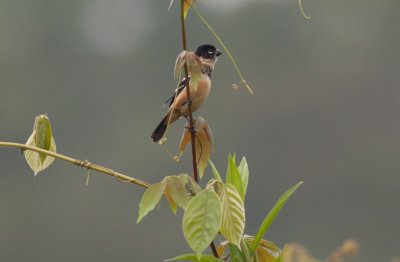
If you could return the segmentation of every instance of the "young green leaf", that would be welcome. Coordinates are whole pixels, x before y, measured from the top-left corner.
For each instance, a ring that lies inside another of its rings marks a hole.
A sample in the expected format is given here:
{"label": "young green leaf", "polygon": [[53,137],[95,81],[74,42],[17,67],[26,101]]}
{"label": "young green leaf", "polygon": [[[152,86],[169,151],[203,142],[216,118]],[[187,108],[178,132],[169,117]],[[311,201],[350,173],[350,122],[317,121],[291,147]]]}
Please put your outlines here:
{"label": "young green leaf", "polygon": [[240,248],[240,243],[243,236],[244,229],[245,225],[245,211],[242,199],[233,185],[229,184],[225,184],[222,188],[220,197],[222,212],[222,222],[220,230],[221,234],[231,243],[235,245]]}
{"label": "young green leaf", "polygon": [[243,185],[241,176],[237,167],[235,163],[235,155],[229,155],[228,158],[228,165],[226,177],[226,183],[231,184],[235,187],[241,198],[244,202],[245,197],[244,192],[244,187]]}
{"label": "young green leaf", "polygon": [[[35,139],[36,145],[37,147],[42,149],[49,150],[50,148],[52,136],[52,131],[50,121],[46,115],[40,115],[36,117],[34,127],[35,135]],[[47,156],[47,155],[43,153],[39,153],[39,157],[42,162],[44,162],[44,161]]]}
{"label": "young green leaf", "polygon": [[139,205],[139,213],[137,221],[138,224],[150,211],[152,211],[159,202],[164,192],[164,189],[166,184],[165,180],[163,180],[159,182],[155,184],[154,184],[147,189],[143,195],[143,196]]}
{"label": "young green leaf", "polygon": [[274,220],[286,203],[291,196],[296,190],[303,182],[301,181],[294,186],[288,190],[281,196],[267,215],[264,219],[264,220],[257,233],[251,249],[252,254],[254,254],[262,238],[267,231]]}
{"label": "young green leaf", "polygon": [[204,189],[190,200],[186,207],[185,213],[184,213],[182,225],[184,236],[192,250],[195,251],[199,259],[202,252],[203,252],[216,236],[221,226],[221,207],[218,195],[212,189]]}
{"label": "young green leaf", "polygon": [[247,190],[249,175],[249,170],[247,162],[245,157],[243,157],[238,167],[239,172],[241,177],[244,193],[244,197],[245,197]]}
{"label": "young green leaf", "polygon": [[[46,115],[38,115],[35,120],[33,131],[26,144],[27,145],[35,147],[54,152],[56,152],[56,146],[55,141],[52,135],[52,131],[50,121]],[[35,176],[41,171],[51,165],[55,158],[49,156],[44,153],[39,153],[34,151],[26,150],[24,152],[25,158],[28,164],[33,171]]]}
{"label": "young green leaf", "polygon": [[213,172],[214,176],[217,181],[222,181],[221,177],[218,171],[215,166],[211,160],[209,160],[210,165]]}
{"label": "young green leaf", "polygon": [[199,258],[198,260],[197,254],[183,254],[176,257],[166,260],[165,261],[165,262],[174,261],[187,261],[206,262],[223,262],[223,260],[221,260],[213,256],[209,255],[201,255],[200,261]]}

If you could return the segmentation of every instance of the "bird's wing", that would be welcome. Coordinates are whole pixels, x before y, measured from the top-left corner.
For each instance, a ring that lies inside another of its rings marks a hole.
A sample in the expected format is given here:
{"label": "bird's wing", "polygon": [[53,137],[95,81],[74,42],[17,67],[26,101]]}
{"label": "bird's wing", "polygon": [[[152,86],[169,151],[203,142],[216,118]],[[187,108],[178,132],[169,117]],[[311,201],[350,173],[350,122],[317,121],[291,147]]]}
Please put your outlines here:
{"label": "bird's wing", "polygon": [[[183,78],[178,87],[172,96],[165,102],[164,106],[167,106],[168,108],[172,105],[175,100],[175,99],[184,89],[186,85],[186,78]],[[188,78],[189,82],[190,80],[190,75]]]}

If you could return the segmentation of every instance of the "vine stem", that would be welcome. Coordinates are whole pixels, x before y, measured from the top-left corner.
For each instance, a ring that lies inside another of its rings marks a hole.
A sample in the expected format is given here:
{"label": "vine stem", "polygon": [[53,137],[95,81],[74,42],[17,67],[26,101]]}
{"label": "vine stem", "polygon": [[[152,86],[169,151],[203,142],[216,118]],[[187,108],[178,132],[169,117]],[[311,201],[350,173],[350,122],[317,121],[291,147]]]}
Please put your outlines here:
{"label": "vine stem", "polygon": [[[196,157],[195,138],[195,131],[193,123],[193,119],[191,107],[191,103],[188,103],[189,128],[191,133],[192,160],[193,166],[193,176],[194,180],[198,183],[199,181],[197,165]],[[190,5],[186,0],[180,0],[180,13],[181,29],[182,43],[182,47],[184,51],[187,49],[186,38],[185,20],[184,9],[184,4],[185,2]],[[209,244],[214,257],[219,258],[214,242],[213,241]],[[191,101],[189,85],[189,81],[185,81],[187,96],[188,100]],[[185,79],[188,79],[188,69],[185,61],[184,68]]]}
{"label": "vine stem", "polygon": [[[197,165],[196,157],[195,138],[195,132],[193,122],[193,117],[191,107],[191,103],[189,102],[188,105],[189,128],[191,135],[192,160],[193,170],[193,176],[194,180],[198,183],[199,181]],[[187,50],[186,37],[185,23],[184,8],[184,2],[187,0],[181,0],[180,11],[181,30],[182,42],[182,47],[184,51]],[[191,101],[190,90],[189,85],[189,81],[185,81],[187,97],[188,101],[190,101]],[[184,67],[185,80],[189,79],[188,76],[188,70],[186,62],[185,61]]]}
{"label": "vine stem", "polygon": [[45,154],[63,161],[68,162],[81,167],[85,168],[89,170],[93,170],[116,178],[121,181],[126,181],[140,186],[144,188],[148,188],[152,185],[147,182],[131,177],[115,171],[111,169],[95,164],[91,163],[87,160],[83,161],[67,156],[39,148],[30,146],[24,144],[9,142],[0,142],[0,147],[8,147],[19,148],[22,150],[29,150]]}

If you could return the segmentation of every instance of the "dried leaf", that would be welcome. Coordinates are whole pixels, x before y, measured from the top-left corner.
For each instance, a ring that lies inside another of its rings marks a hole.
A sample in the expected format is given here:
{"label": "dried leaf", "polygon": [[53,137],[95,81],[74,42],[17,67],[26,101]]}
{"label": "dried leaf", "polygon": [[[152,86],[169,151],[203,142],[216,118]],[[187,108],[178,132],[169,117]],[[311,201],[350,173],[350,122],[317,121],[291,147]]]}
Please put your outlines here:
{"label": "dried leaf", "polygon": [[355,258],[359,251],[359,244],[357,241],[350,239],[347,240],[345,240],[343,244],[332,252],[325,261],[330,262],[340,262],[346,259],[347,258]]}
{"label": "dried leaf", "polygon": [[188,74],[190,75],[190,79],[191,85],[192,86],[196,89],[197,89],[197,85],[199,80],[201,77],[201,66],[202,64],[200,58],[193,52],[187,52],[186,57],[186,63],[188,70]]}
{"label": "dried leaf", "polygon": [[[207,123],[204,118],[200,117],[194,119],[194,127],[196,130],[195,137],[196,159],[199,170],[200,179],[203,175],[212,151],[213,139],[211,131]],[[187,125],[183,133],[179,147],[179,151],[180,155],[182,155],[186,147],[191,140],[191,133]]]}
{"label": "dried leaf", "polygon": [[[274,243],[267,240],[261,239],[258,246],[257,245],[256,254],[258,262],[274,262],[278,258],[281,253],[281,250]],[[254,236],[247,236],[246,234],[245,239],[246,243],[252,246],[254,241]]]}
{"label": "dried leaf", "polygon": [[186,126],[182,135],[182,136],[179,147],[179,155],[182,156],[184,151],[185,150],[187,145],[190,143],[191,139],[191,133],[187,128],[187,126]]}
{"label": "dried leaf", "polygon": [[177,56],[174,69],[174,77],[175,79],[178,78],[181,72],[185,62],[186,62],[186,56],[187,52],[188,51],[184,50]]}
{"label": "dried leaf", "polygon": [[201,66],[202,64],[200,59],[194,52],[190,51],[186,51],[184,50],[178,55],[175,63],[174,74],[174,78],[178,78],[181,74],[185,64],[186,64],[188,71],[189,76],[190,74],[190,82],[192,87],[193,87],[196,91],[198,82],[201,77]]}
{"label": "dried leaf", "polygon": [[222,245],[221,245],[216,248],[216,250],[219,258],[220,256],[220,258],[223,257],[225,249],[226,248]]}
{"label": "dried leaf", "polygon": [[174,190],[172,188],[168,187],[168,181],[167,179],[167,183],[164,189],[164,194],[168,202],[172,212],[174,213],[172,214],[176,214],[177,210],[177,206],[178,206],[173,196],[174,192]]}
{"label": "dried leaf", "polygon": [[[183,0],[183,6],[184,18],[185,20],[188,12],[188,11],[190,8],[191,7],[195,8],[196,0]],[[169,11],[171,7],[174,1],[175,0],[170,0],[169,6],[168,9]]]}
{"label": "dried leaf", "polygon": [[184,13],[184,19],[186,19],[187,14],[191,6],[194,8],[195,8],[196,0],[184,0],[184,5],[183,7],[184,11],[183,9]]}

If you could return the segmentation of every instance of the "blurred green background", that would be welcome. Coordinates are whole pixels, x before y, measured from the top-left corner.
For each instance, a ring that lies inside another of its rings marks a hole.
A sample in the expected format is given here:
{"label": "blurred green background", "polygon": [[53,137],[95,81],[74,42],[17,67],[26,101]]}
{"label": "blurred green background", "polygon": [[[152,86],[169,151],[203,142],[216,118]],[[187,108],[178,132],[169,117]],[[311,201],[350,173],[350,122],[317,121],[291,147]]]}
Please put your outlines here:
{"label": "blurred green background", "polygon": [[[214,163],[224,174],[228,152],[247,157],[251,173],[247,199],[247,234],[255,234],[266,213],[285,190],[301,180],[306,181],[286,206],[265,237],[282,246],[287,242],[300,242],[321,259],[348,238],[359,240],[361,247],[360,261],[387,261],[400,253],[400,29],[400,0],[341,0],[331,1],[303,0],[305,11],[313,18],[305,21],[298,8],[297,1],[249,1],[217,0],[198,3],[198,9],[214,27],[230,49],[255,93],[253,97],[244,89],[234,90],[231,85],[239,80],[226,55],[220,57],[213,79],[213,89],[207,103],[196,113],[207,119],[215,139]],[[134,177],[155,183],[167,175],[190,172],[191,162],[187,152],[180,163],[173,162],[161,147],[150,142],[149,135],[165,111],[162,105],[174,89],[173,66],[181,47],[177,3],[168,11],[169,1],[103,0],[0,0],[0,140],[24,143],[30,135],[36,114],[47,113],[52,123],[58,151],[76,158],[101,164]],[[87,171],[59,161],[35,178],[18,150],[2,148],[0,152],[0,261],[159,261],[189,251],[181,230],[180,218],[172,215],[165,201],[140,224],[136,225],[138,205],[144,189],[92,172],[89,187],[85,186]],[[217,43],[193,12],[188,14],[188,46],[192,49],[203,43]],[[168,149],[175,153],[184,123],[182,119],[169,130]]]}

